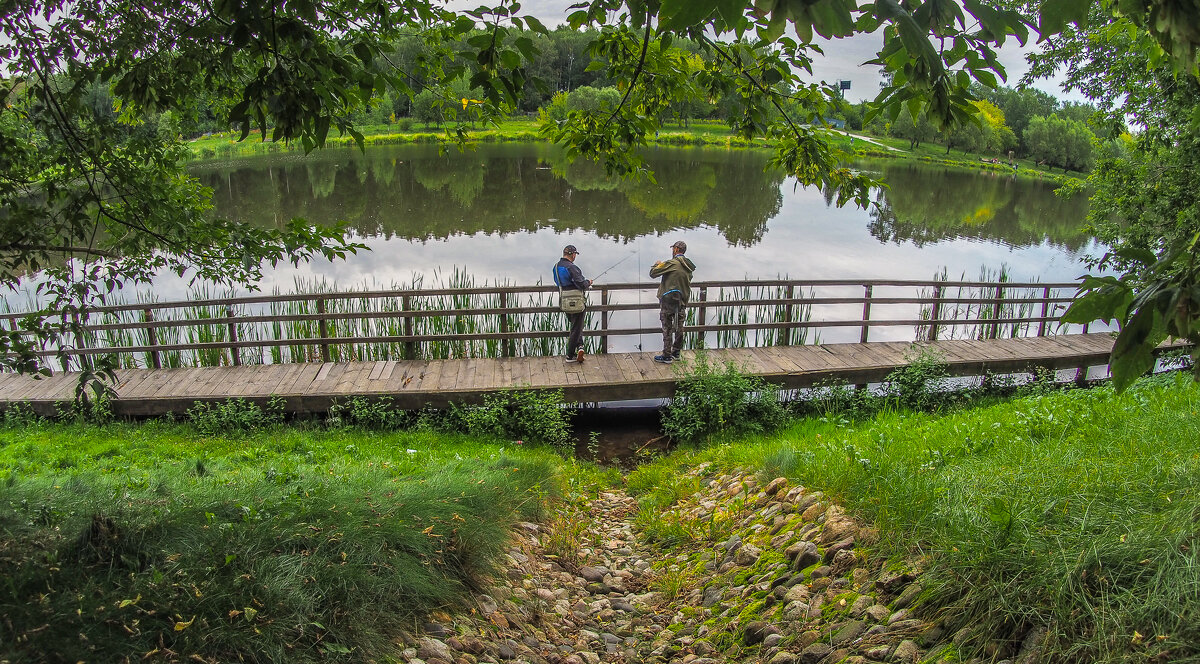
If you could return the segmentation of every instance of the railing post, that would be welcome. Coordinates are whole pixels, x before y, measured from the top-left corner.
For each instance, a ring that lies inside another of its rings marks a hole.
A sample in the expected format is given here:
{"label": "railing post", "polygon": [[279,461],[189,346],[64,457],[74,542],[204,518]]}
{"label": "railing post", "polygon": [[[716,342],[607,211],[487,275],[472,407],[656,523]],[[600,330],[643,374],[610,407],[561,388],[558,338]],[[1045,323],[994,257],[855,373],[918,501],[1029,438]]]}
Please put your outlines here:
{"label": "railing post", "polygon": [[[77,351],[85,350],[87,346],[83,328],[87,322],[88,314],[85,312],[81,321],[78,311],[72,314],[74,323],[74,327],[75,347]],[[76,361],[80,370],[92,368],[91,358],[86,354],[76,352]],[[69,372],[70,368],[69,363],[70,355],[66,355],[64,370]]]}
{"label": "railing post", "polygon": [[[703,327],[706,323],[706,314],[707,308],[705,304],[707,301],[707,287],[701,287],[699,290],[699,299],[700,305],[697,314],[697,327]],[[702,348],[707,348],[706,332],[700,331],[700,343],[695,347]]]}
{"label": "railing post", "polygon": [[[326,312],[325,298],[317,298],[316,303],[317,313],[321,315],[318,321],[319,338],[324,340],[329,338],[327,320],[323,317]],[[330,354],[329,345],[326,341],[321,344],[321,354],[323,362],[330,362]]]}
{"label": "railing post", "polygon": [[990,334],[988,338],[993,339],[999,338],[999,322],[1004,294],[1003,282],[998,282],[996,289],[996,297],[993,306],[993,322],[991,326]]}
{"label": "railing post", "polygon": [[942,301],[944,294],[944,285],[939,285],[935,287],[931,311],[929,335],[928,340],[933,341],[937,340],[939,329],[939,323],[942,313]]}
{"label": "railing post", "polygon": [[[148,346],[158,346],[156,328],[150,325],[146,326]],[[149,354],[153,368],[158,369],[162,368],[160,352],[156,350],[152,350]],[[154,321],[153,313],[151,309],[147,308],[143,310],[143,322],[150,323]]]}
{"label": "railing post", "polygon": [[231,304],[226,310],[226,315],[228,319],[227,325],[229,342],[233,345],[230,346],[231,356],[233,366],[239,366],[242,364],[240,354],[240,348],[236,345],[238,342],[238,335],[236,323],[232,320],[234,316],[234,311]]}
{"label": "railing post", "polygon": [[[416,357],[416,341],[405,341],[404,348],[404,359],[413,361]],[[411,315],[404,315],[403,320],[404,336],[411,337],[413,334],[413,320]],[[404,295],[402,298],[402,311],[408,313],[412,312],[412,295]]]}
{"label": "railing post", "polygon": [[873,288],[871,284],[864,284],[864,302],[862,318],[863,323],[861,332],[860,343],[867,343],[869,330],[870,311]]}
{"label": "railing post", "polygon": [[[514,353],[512,345],[514,340],[503,338],[500,345],[502,357],[511,357]],[[500,331],[502,334],[510,332],[509,318],[507,313],[500,313]],[[499,293],[499,307],[503,309],[507,308],[508,294],[503,291]]]}
{"label": "railing post", "polygon": [[[608,335],[609,313],[606,309],[601,311],[600,322],[600,328],[601,332],[600,339],[600,354],[608,354]],[[605,286],[600,287],[601,307],[607,306],[609,302],[609,291]]]}
{"label": "railing post", "polygon": [[792,301],[794,297],[795,288],[794,284],[788,284],[786,291],[787,304],[785,306],[784,314],[785,322],[790,323],[782,329],[780,345],[790,345],[794,334],[794,328],[791,324],[793,321],[793,313],[794,309]]}
{"label": "railing post", "polygon": [[1041,317],[1042,319],[1039,324],[1038,333],[1039,337],[1045,336],[1047,326],[1047,322],[1045,319],[1048,315],[1049,299],[1051,294],[1051,290],[1049,286],[1044,288],[1043,297],[1043,301],[1041,309]]}

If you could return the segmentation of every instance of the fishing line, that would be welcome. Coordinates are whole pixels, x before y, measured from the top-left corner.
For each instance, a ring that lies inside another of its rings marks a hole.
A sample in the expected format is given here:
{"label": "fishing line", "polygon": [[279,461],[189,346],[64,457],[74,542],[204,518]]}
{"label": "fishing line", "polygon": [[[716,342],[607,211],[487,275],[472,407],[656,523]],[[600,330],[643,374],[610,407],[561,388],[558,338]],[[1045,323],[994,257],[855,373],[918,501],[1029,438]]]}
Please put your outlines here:
{"label": "fishing line", "polygon": [[633,250],[631,250],[631,253],[618,261],[600,273],[593,277],[593,281],[597,280],[605,274],[610,271],[614,268],[622,263],[629,258],[633,256]]}

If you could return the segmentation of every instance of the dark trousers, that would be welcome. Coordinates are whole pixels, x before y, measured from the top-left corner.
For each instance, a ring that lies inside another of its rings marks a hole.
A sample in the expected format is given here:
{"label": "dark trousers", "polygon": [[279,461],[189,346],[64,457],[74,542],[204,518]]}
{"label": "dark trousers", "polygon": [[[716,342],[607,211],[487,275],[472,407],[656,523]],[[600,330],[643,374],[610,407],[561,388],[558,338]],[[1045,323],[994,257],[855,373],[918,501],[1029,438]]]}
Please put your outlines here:
{"label": "dark trousers", "polygon": [[681,293],[674,292],[665,294],[660,300],[660,320],[663,337],[663,355],[673,355],[679,353],[683,348],[685,314]]}
{"label": "dark trousers", "polygon": [[568,339],[566,356],[570,357],[574,357],[583,345],[583,327],[585,312],[582,311],[575,314],[565,314],[567,318],[570,329]]}

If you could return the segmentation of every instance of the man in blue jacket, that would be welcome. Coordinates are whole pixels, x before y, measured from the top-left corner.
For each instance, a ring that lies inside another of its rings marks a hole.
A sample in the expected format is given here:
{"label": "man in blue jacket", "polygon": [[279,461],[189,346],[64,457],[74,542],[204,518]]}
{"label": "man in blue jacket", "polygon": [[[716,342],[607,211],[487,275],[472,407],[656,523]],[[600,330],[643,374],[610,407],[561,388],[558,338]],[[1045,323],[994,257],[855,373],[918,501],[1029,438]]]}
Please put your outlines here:
{"label": "man in blue jacket", "polygon": [[652,358],[657,362],[668,364],[680,358],[683,342],[684,308],[690,299],[692,275],[696,267],[694,263],[684,255],[687,249],[686,242],[678,241],[672,245],[672,256],[671,260],[655,262],[648,275],[652,278],[662,278],[657,294],[660,300],[660,319],[663,336],[663,353]]}
{"label": "man in blue jacket", "polygon": [[[592,284],[591,280],[585,279],[579,267],[574,264],[575,258],[579,253],[574,245],[567,245],[563,250],[563,256],[553,269],[554,282],[563,290],[564,294],[571,291],[585,292]],[[585,311],[566,314],[570,328],[565,361],[569,363],[584,362],[584,356],[582,335]]]}

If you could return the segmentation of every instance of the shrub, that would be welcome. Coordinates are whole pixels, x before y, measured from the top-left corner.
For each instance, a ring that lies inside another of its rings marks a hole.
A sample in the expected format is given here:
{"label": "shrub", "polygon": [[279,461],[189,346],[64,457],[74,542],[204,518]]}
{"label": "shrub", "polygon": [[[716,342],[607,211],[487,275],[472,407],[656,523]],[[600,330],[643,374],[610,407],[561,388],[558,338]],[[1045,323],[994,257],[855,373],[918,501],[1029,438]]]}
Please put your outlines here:
{"label": "shrub", "polygon": [[352,426],[373,430],[395,430],[407,426],[411,419],[409,415],[393,405],[393,399],[387,396],[374,399],[357,396],[342,402],[335,401],[330,407],[325,424],[333,427],[342,426]]}
{"label": "shrub", "polygon": [[40,425],[45,421],[33,410],[31,405],[27,402],[17,402],[10,405],[4,410],[3,417],[3,424],[8,427],[17,428],[27,428]]}
{"label": "shrub", "polygon": [[536,445],[547,445],[564,450],[571,450],[571,433],[570,422],[573,412],[562,405],[563,395],[561,390],[544,391],[524,390],[514,390],[486,396],[483,405],[471,406],[452,405],[441,424],[451,430],[459,430],[475,435],[494,436]]}
{"label": "shrub", "polygon": [[927,348],[922,348],[914,354],[906,355],[907,365],[889,373],[883,384],[883,398],[898,406],[915,410],[934,410],[945,402],[944,380],[948,375],[947,366],[944,357]]}
{"label": "shrub", "polygon": [[780,426],[787,418],[786,410],[781,403],[778,389],[760,378],[745,375],[731,362],[721,367],[709,362],[706,354],[700,352],[679,383],[675,395],[666,406],[662,420],[663,431],[675,440],[686,443],[699,442],[720,431],[746,432],[764,432]]}
{"label": "shrub", "polygon": [[265,409],[254,403],[243,399],[237,398],[215,403],[195,402],[194,407],[186,411],[187,416],[195,428],[203,433],[212,435],[250,432],[280,423],[283,418],[283,401],[281,397],[271,397]]}

